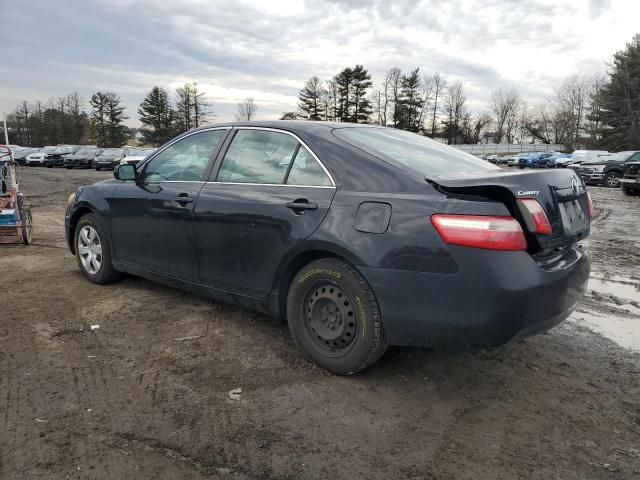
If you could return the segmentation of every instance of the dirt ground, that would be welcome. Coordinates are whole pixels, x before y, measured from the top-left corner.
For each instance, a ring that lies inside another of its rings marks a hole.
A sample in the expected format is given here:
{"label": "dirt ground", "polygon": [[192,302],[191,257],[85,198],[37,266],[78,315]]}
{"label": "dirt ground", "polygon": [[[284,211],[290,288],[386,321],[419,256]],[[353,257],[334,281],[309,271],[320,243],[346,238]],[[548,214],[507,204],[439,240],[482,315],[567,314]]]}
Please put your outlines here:
{"label": "dirt ground", "polygon": [[[23,190],[34,207],[35,244],[0,246],[0,479],[392,479],[640,479],[640,197],[625,198],[619,190],[591,188],[596,206],[594,230],[588,246],[594,264],[593,283],[583,303],[571,319],[545,334],[493,350],[453,351],[392,347],[378,364],[361,374],[347,378],[330,375],[300,358],[283,324],[261,315],[132,278],[102,288],[83,280],[64,242],[63,221],[66,198],[77,186],[110,176],[110,172],[22,169]],[[241,387],[240,399],[230,399],[229,391]]]}

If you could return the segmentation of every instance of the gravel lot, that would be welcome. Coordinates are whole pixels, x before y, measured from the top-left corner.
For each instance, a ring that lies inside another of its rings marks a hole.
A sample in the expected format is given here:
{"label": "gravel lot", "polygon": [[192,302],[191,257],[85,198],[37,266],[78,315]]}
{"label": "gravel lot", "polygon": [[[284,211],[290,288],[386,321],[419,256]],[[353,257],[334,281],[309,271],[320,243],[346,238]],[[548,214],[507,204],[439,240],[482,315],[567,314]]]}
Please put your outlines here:
{"label": "gravel lot", "polygon": [[[108,172],[22,168],[22,188],[34,209],[34,246],[0,245],[1,298],[0,305],[0,479],[149,479],[386,479],[390,478],[477,479],[509,478],[606,479],[640,479],[640,197],[624,197],[620,191],[592,187],[597,215],[588,247],[595,267],[589,293],[571,319],[548,333],[493,350],[453,351],[392,347],[378,364],[362,374],[348,378],[332,376],[301,359],[291,341],[286,326],[270,318],[236,307],[217,303],[133,277],[103,288],[84,281],[65,245],[63,227],[66,198],[77,186],[110,177]],[[229,390],[243,388],[239,399],[230,399]]]}

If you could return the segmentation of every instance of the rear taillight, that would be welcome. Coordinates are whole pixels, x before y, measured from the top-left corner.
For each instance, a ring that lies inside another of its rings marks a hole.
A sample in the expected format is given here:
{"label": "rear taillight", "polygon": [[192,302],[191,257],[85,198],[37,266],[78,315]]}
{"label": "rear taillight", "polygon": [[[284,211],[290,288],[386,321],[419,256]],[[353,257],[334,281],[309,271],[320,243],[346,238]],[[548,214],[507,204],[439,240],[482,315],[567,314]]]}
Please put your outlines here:
{"label": "rear taillight", "polygon": [[587,191],[588,210],[589,219],[592,219],[593,217],[593,203],[591,195]]}
{"label": "rear taillight", "polygon": [[520,225],[514,218],[507,216],[480,216],[436,214],[431,217],[432,223],[444,241],[448,244],[495,250],[512,251],[526,250],[527,246],[524,234]]}
{"label": "rear taillight", "polygon": [[517,201],[521,208],[520,209],[523,215],[528,228],[531,232],[542,235],[548,235],[552,233],[552,228],[544,210],[538,201],[532,198],[528,198],[526,199],[518,199]]}

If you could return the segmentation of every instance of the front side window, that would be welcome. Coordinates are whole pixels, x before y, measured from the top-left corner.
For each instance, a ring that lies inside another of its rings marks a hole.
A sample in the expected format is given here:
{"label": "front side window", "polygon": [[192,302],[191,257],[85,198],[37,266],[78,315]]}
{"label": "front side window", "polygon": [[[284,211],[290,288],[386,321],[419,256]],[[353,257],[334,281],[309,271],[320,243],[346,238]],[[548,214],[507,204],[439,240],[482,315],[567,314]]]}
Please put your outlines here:
{"label": "front side window", "polygon": [[299,144],[296,139],[289,135],[277,132],[258,130],[238,130],[225,156],[216,180],[222,182],[273,184],[282,184],[290,163],[294,156]]}
{"label": "front side window", "polygon": [[170,181],[200,181],[204,179],[203,174],[211,157],[225,138],[228,130],[209,130],[190,135],[174,143],[161,152],[145,165],[140,177],[145,181],[149,182]]}
{"label": "front side window", "polygon": [[461,174],[465,175],[501,171],[500,167],[494,166],[460,150],[440,143],[424,136],[391,128],[373,127],[364,127],[358,128],[348,127],[333,129],[334,135],[344,141],[359,148],[372,155],[392,163],[398,163],[402,166],[428,176],[444,176],[454,174]]}
{"label": "front side window", "polygon": [[318,162],[307,149],[301,146],[296,155],[285,183],[289,185],[316,186],[332,186],[331,180]]}

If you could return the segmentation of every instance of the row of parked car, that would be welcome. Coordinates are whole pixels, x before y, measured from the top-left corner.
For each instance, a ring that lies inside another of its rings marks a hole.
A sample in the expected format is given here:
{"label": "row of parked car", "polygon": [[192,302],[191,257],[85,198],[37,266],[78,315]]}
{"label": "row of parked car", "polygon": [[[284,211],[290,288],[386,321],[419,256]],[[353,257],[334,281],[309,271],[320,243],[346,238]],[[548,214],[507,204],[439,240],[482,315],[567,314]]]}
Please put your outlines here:
{"label": "row of parked car", "polygon": [[15,145],[11,147],[15,159],[19,164],[29,166],[42,166],[50,168],[56,167],[75,168],[93,168],[97,170],[108,169],[112,170],[119,164],[136,164],[154,152],[154,148],[99,148],[93,145],[69,145],[47,146],[43,148],[20,147]]}
{"label": "row of parked car", "polygon": [[628,195],[635,195],[640,189],[639,179],[640,171],[640,151],[627,151],[615,153],[598,150],[577,150],[570,154],[559,152],[535,152],[504,156],[488,155],[482,158],[492,163],[511,167],[528,168],[570,168],[575,170],[588,185],[598,185],[611,188],[622,187],[622,191]]}

